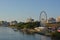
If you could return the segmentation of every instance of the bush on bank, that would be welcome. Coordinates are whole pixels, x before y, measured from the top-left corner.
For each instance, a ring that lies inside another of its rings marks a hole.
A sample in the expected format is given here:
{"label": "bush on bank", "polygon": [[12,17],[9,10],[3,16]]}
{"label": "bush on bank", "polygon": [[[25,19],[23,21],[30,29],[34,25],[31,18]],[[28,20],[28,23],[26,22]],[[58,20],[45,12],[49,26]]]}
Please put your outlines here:
{"label": "bush on bank", "polygon": [[60,40],[60,32],[55,31],[55,33],[52,33],[51,38],[55,39],[56,40],[56,39],[59,40]]}
{"label": "bush on bank", "polygon": [[22,29],[25,28],[33,29],[34,28],[39,26],[39,22],[29,22],[27,23],[18,23],[16,26]]}

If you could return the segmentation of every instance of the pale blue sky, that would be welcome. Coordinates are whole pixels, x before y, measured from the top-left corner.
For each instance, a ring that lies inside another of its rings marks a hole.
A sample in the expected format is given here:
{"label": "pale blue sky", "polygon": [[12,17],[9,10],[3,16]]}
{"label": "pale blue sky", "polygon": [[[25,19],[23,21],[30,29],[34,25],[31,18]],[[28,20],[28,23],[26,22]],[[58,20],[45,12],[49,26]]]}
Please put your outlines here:
{"label": "pale blue sky", "polygon": [[13,20],[22,21],[26,21],[27,18],[31,17],[36,20],[40,20],[39,19],[40,12],[44,10],[45,11],[46,11],[48,17],[52,17],[56,18],[56,17],[60,16],[60,0],[0,0],[0,20],[10,21]]}

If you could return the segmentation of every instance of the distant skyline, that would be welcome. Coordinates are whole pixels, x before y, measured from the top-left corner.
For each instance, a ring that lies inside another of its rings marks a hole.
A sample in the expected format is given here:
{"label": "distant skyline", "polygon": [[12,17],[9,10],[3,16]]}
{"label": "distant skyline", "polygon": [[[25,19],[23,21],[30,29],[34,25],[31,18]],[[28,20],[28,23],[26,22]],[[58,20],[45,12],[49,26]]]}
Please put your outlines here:
{"label": "distant skyline", "polygon": [[0,0],[0,20],[11,21],[15,20],[20,21],[24,21],[22,22],[26,21],[26,19],[31,17],[32,18],[36,20],[39,20],[40,12],[42,11],[46,11],[48,18],[50,17],[54,17],[55,18],[59,16],[60,16],[60,0]]}

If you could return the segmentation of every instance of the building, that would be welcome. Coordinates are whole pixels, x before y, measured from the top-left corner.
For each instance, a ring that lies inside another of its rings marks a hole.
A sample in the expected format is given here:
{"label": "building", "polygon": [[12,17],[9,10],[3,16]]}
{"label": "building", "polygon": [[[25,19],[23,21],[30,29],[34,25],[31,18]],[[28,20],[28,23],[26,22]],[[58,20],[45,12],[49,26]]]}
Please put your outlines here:
{"label": "building", "polygon": [[60,16],[56,18],[56,22],[60,22]]}
{"label": "building", "polygon": [[26,22],[34,22],[34,19],[30,18],[27,18]]}
{"label": "building", "polygon": [[10,24],[6,21],[0,21],[0,26],[8,26]]}
{"label": "building", "polygon": [[47,23],[56,23],[56,19],[53,18],[49,18],[47,21]]}
{"label": "building", "polygon": [[11,20],[10,25],[16,25],[17,23],[17,21],[12,21]]}

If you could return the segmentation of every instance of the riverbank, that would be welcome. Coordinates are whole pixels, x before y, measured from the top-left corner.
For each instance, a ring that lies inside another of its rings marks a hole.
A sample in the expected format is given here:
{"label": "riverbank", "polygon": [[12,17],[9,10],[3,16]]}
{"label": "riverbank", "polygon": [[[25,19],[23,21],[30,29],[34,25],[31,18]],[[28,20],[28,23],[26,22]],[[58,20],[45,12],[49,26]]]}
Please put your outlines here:
{"label": "riverbank", "polygon": [[47,31],[43,33],[42,31],[38,31],[34,29],[30,29],[26,28],[22,29],[21,28],[14,27],[10,27],[14,30],[16,28],[16,29],[25,34],[27,34],[31,35],[32,33],[32,35],[36,34],[44,36],[49,37],[53,40],[58,40],[56,39],[60,40],[60,35],[58,38],[58,36],[60,33],[55,32],[51,33],[47,32]]}
{"label": "riverbank", "polygon": [[27,34],[37,34],[45,36],[50,37],[53,39],[57,38],[56,39],[58,38],[56,36],[60,35],[58,34],[59,35],[55,34],[58,32],[54,32],[52,33],[45,31],[47,32],[38,31],[34,29],[24,28],[23,29],[16,27],[11,27],[13,30],[15,28],[20,31]]}
{"label": "riverbank", "polygon": [[38,34],[46,36],[50,36],[49,37],[52,35],[48,33],[44,33],[40,31],[36,31],[35,29],[20,29],[20,31],[30,34]]}
{"label": "riverbank", "polygon": [[[49,40],[47,39],[51,40],[51,38],[50,37],[42,36],[44,35],[34,34],[27,34],[20,31],[17,31],[17,32],[13,30],[11,29],[13,28],[5,27],[0,27],[0,40],[18,40],[16,39],[21,40],[41,40],[39,39],[43,40]],[[43,38],[44,38],[45,39],[43,39]]]}
{"label": "riverbank", "polygon": [[30,34],[37,34],[42,35],[48,37],[49,37],[53,40],[60,40],[60,33],[58,32],[53,32],[49,33],[47,32],[43,33],[39,31],[39,32],[33,29],[21,29],[23,33],[24,32]]}

